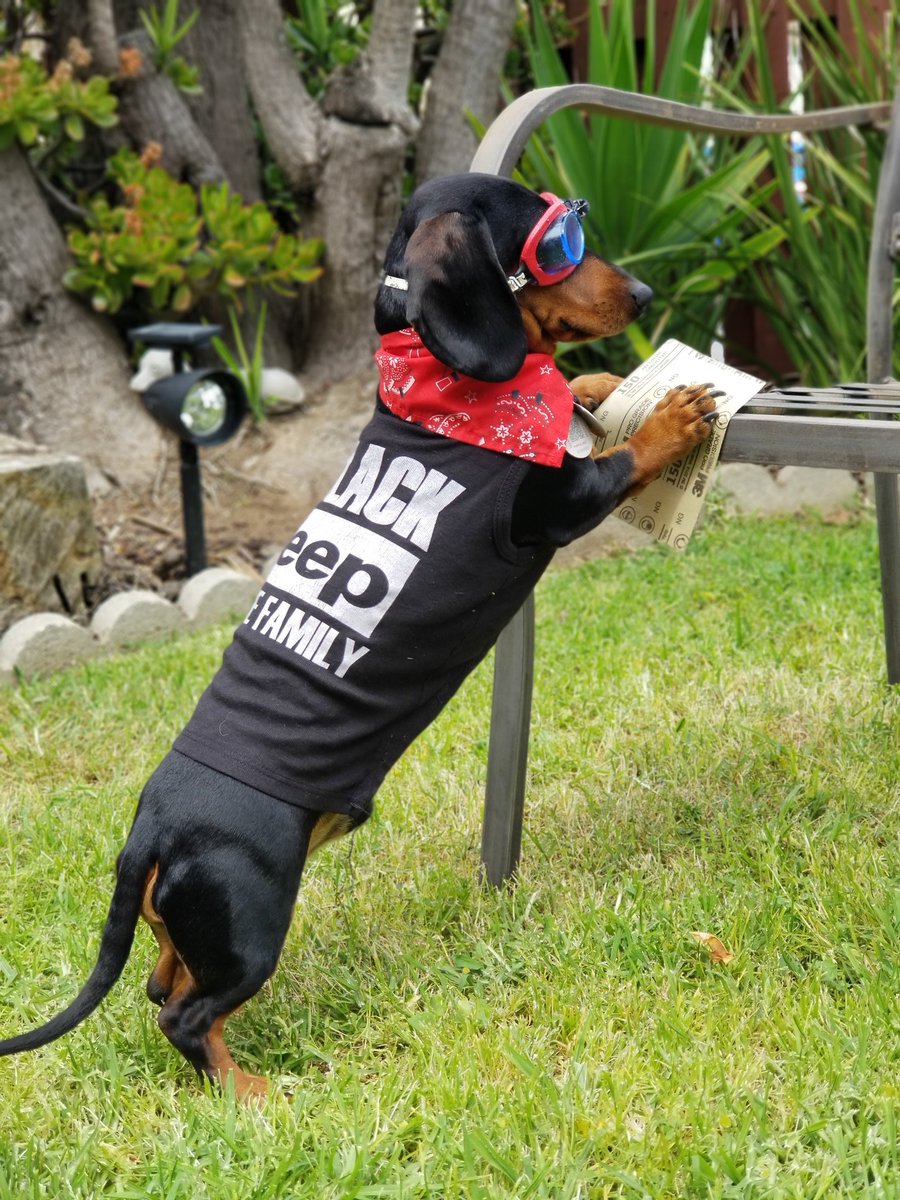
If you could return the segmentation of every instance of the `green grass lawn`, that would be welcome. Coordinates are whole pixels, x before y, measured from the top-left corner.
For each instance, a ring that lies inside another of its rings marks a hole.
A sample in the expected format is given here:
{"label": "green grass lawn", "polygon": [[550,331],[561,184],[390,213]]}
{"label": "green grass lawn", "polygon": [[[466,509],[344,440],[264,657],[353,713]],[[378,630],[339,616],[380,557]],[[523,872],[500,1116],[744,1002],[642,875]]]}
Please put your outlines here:
{"label": "green grass lawn", "polygon": [[[228,1028],[238,1061],[279,1081],[281,1093],[250,1111],[202,1086],[158,1031],[142,987],[154,959],[151,934],[142,928],[125,975],[101,1010],[68,1037],[34,1054],[0,1061],[0,1200],[15,1197],[474,1197],[900,1197],[900,692],[884,684],[876,540],[870,518],[845,524],[740,520],[711,524],[682,557],[656,550],[550,575],[538,590],[539,650],[524,858],[516,888],[500,893],[481,887],[477,865],[491,674],[484,666],[390,776],[369,825],[312,860],[279,973]],[[93,963],[113,870],[142,783],[186,718],[231,634],[221,627],[0,693],[0,1033],[36,1024],[70,1001]],[[691,931],[713,932],[734,955],[730,963],[715,962]]]}

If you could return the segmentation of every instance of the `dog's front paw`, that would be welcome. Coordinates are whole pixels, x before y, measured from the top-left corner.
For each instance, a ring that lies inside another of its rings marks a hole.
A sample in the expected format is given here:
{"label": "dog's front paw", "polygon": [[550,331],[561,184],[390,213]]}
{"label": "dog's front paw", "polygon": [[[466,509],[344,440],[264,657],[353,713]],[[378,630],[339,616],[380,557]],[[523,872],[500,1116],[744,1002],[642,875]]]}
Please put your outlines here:
{"label": "dog's front paw", "polygon": [[678,446],[672,450],[675,461],[708,437],[713,427],[708,419],[715,410],[715,398],[722,395],[722,391],[711,391],[712,384],[695,384],[691,385],[679,385],[671,389],[657,405],[644,427],[653,422],[661,428],[653,434],[663,442],[669,441]]}
{"label": "dog's front paw", "polygon": [[666,466],[677,461],[710,435],[712,427],[709,417],[715,412],[715,398],[722,395],[722,391],[710,391],[711,384],[679,385],[668,392],[627,444],[635,456],[638,490],[657,477]]}
{"label": "dog's front paw", "polygon": [[599,374],[584,375],[577,377],[568,384],[580,405],[592,412],[601,405],[618,385],[622,382],[622,378],[608,373],[597,373]]}

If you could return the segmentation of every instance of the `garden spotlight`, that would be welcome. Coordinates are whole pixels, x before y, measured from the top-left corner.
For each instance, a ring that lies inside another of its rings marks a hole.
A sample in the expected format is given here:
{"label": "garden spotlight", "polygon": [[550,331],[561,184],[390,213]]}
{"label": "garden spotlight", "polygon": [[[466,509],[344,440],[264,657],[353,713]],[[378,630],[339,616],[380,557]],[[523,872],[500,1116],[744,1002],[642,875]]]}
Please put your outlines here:
{"label": "garden spotlight", "polygon": [[171,351],[174,373],[152,383],[141,395],[150,416],[179,437],[181,466],[180,474],[187,574],[192,575],[207,567],[201,479],[197,446],[221,445],[236,433],[247,410],[247,396],[241,380],[231,372],[213,368],[184,371],[184,353],[206,345],[223,330],[221,326],[166,323],[158,323],[130,330],[128,338],[151,349]]}

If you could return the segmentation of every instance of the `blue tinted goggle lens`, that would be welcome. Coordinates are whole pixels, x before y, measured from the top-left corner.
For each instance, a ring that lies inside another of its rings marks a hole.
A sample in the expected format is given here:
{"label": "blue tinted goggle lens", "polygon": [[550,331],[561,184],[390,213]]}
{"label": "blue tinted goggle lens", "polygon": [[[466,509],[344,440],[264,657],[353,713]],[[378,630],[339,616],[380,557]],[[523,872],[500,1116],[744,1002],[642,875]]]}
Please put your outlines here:
{"label": "blue tinted goggle lens", "polygon": [[536,257],[539,266],[546,272],[551,274],[567,267],[579,264],[584,257],[585,241],[580,215],[573,211],[566,213],[553,223],[541,239],[537,248]]}

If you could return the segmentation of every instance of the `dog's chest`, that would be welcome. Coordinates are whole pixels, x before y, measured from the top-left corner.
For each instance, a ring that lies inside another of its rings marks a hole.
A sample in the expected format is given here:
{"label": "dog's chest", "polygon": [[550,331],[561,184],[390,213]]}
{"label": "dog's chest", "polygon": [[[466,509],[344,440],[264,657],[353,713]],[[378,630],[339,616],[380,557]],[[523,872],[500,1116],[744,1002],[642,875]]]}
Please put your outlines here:
{"label": "dog's chest", "polygon": [[[379,410],[334,487],[304,521],[275,563],[176,748],[281,799],[342,812],[347,793],[367,801],[388,767],[439,710],[485,653],[546,566],[552,552],[516,551],[509,539],[510,513],[525,462],[449,441]],[[328,801],[311,802],[323,792]]]}

